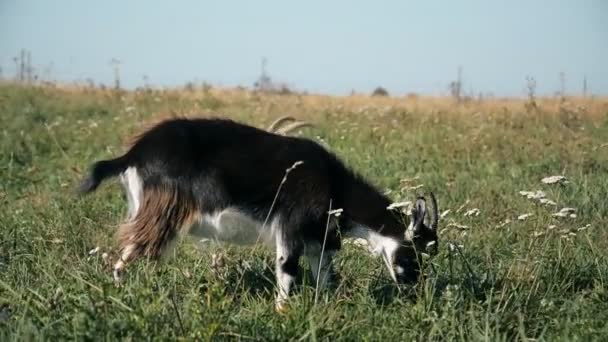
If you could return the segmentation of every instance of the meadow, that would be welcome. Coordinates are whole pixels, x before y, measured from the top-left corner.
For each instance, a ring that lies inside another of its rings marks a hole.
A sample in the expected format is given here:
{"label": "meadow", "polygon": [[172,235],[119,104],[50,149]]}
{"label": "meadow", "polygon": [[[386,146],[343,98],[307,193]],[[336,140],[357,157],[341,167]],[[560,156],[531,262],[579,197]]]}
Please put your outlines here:
{"label": "meadow", "polygon": [[[582,340],[608,340],[608,100],[604,98],[491,99],[457,102],[450,98],[297,95],[259,94],[241,89],[187,89],[122,91],[71,86],[26,86],[0,83],[0,341],[45,340],[365,340],[376,341],[443,340]],[[296,133],[324,144],[396,201],[412,200],[416,193],[436,192],[441,212],[439,254],[433,259],[415,292],[395,289],[381,260],[371,257],[364,247],[347,243],[335,261],[340,280],[316,299],[306,261],[288,312],[274,312],[273,254],[271,250],[203,244],[185,238],[165,262],[156,264],[142,260],[128,267],[123,288],[115,288],[103,253],[112,253],[114,231],[125,215],[126,201],[118,182],[110,181],[89,197],[79,197],[73,192],[93,161],[121,154],[130,136],[162,118],[177,116],[222,116],[263,127],[285,113],[315,124]],[[212,253],[225,254],[225,266],[211,267]],[[541,179],[562,174],[567,180],[547,185]]]}

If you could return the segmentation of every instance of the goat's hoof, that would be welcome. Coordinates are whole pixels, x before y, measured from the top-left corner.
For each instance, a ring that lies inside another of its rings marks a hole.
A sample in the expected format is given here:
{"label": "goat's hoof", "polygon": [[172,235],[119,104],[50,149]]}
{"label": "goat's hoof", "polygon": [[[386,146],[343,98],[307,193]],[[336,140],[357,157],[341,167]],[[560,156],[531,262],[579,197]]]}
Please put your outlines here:
{"label": "goat's hoof", "polygon": [[122,279],[123,271],[119,269],[114,269],[113,274],[113,278],[115,287],[119,288],[122,287]]}
{"label": "goat's hoof", "polygon": [[275,312],[282,314],[286,313],[288,310],[288,305],[284,302],[277,302],[275,305]]}

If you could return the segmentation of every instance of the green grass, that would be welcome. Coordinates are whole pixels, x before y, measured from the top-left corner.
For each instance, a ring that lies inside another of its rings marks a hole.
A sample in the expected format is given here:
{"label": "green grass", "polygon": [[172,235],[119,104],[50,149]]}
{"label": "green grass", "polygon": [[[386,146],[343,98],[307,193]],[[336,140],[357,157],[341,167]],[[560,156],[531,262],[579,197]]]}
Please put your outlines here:
{"label": "green grass", "polygon": [[[475,104],[454,105],[454,112],[432,109],[413,111],[405,106],[384,107],[372,102],[364,111],[341,105],[349,99],[328,99],[323,108],[313,108],[300,96],[231,96],[208,92],[199,93],[148,91],[137,93],[117,93],[95,90],[68,90],[0,85],[0,340],[111,340],[115,339],[310,340],[602,340],[608,339],[608,146],[608,106],[595,104],[593,112],[547,111],[524,112],[523,106],[481,111]],[[441,223],[440,251],[415,295],[395,291],[381,260],[370,257],[364,249],[351,245],[345,246],[335,263],[341,279],[315,303],[310,279],[304,271],[286,314],[274,313],[272,251],[261,249],[226,247],[227,266],[217,272],[210,268],[211,255],[221,248],[217,246],[198,247],[188,240],[182,241],[169,260],[157,265],[142,260],[128,267],[124,288],[114,288],[110,272],[99,254],[89,258],[88,251],[99,245],[104,252],[113,248],[112,236],[124,215],[126,204],[117,182],[110,182],[90,197],[79,198],[72,192],[91,162],[120,153],[127,138],[161,112],[219,114],[264,127],[275,117],[287,113],[315,122],[316,128],[303,130],[303,135],[325,141],[333,151],[397,200],[411,199],[414,194],[400,180],[419,177],[406,185],[424,185],[424,190],[435,190],[442,210],[452,210]],[[542,206],[517,194],[521,190],[543,190],[558,204],[557,208]],[[544,185],[540,179],[555,174],[565,174],[571,182],[563,185]],[[577,218],[557,219],[550,214],[565,206],[577,208]],[[464,211],[479,207],[480,216],[464,217]],[[523,213],[534,214],[524,222],[516,219]],[[470,226],[465,231],[448,224],[452,223]],[[450,251],[448,241],[463,247]]]}

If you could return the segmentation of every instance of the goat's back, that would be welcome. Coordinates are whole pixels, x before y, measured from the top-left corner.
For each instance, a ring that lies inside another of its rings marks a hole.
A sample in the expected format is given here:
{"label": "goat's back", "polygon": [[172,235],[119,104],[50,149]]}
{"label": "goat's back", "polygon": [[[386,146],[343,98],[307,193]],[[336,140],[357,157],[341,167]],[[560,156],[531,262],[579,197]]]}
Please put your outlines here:
{"label": "goat's back", "polygon": [[[130,164],[136,167],[145,184],[170,183],[191,190],[202,206],[208,209],[226,206],[238,206],[251,211],[267,212],[282,182],[281,190],[275,202],[276,209],[303,208],[314,212],[318,218],[328,208],[330,197],[336,205],[343,193],[343,184],[351,177],[350,173],[336,157],[314,141],[307,139],[277,135],[246,125],[223,119],[175,119],[160,123],[138,137],[126,156]],[[297,167],[286,176],[286,171],[298,162]]]}

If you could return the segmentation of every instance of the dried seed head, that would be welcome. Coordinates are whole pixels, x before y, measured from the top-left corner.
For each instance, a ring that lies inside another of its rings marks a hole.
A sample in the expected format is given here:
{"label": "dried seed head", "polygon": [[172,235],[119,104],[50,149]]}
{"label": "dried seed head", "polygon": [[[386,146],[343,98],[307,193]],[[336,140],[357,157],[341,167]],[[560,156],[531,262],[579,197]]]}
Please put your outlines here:
{"label": "dried seed head", "polygon": [[328,215],[331,216],[339,217],[342,214],[343,210],[343,209],[339,208],[341,209],[336,209],[328,211]]}
{"label": "dried seed head", "polygon": [[403,201],[403,202],[399,202],[391,203],[387,208],[388,210],[392,210],[400,208],[411,208],[412,201]]}

